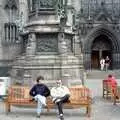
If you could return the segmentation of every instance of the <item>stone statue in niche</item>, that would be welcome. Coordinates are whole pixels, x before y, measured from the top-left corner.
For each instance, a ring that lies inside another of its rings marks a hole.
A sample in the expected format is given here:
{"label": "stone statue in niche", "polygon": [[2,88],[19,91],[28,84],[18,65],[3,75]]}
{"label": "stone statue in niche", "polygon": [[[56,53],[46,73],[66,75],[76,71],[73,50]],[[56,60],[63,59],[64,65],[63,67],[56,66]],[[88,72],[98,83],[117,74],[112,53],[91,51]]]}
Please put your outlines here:
{"label": "stone statue in niche", "polygon": [[59,38],[59,45],[58,46],[60,55],[61,54],[66,54],[67,52],[67,42],[66,42],[64,33],[59,33],[58,40]]}
{"label": "stone statue in niche", "polygon": [[34,54],[35,47],[36,47],[34,43],[35,39],[35,34],[34,33],[30,33],[28,36],[28,40],[27,45],[26,52],[28,55],[33,54]]}
{"label": "stone statue in niche", "polygon": [[32,34],[29,34],[28,37],[28,42],[27,47],[30,47],[31,45],[32,40],[33,38]]}
{"label": "stone statue in niche", "polygon": [[87,31],[86,28],[86,24],[81,24],[79,28],[79,32],[80,34],[85,35]]}

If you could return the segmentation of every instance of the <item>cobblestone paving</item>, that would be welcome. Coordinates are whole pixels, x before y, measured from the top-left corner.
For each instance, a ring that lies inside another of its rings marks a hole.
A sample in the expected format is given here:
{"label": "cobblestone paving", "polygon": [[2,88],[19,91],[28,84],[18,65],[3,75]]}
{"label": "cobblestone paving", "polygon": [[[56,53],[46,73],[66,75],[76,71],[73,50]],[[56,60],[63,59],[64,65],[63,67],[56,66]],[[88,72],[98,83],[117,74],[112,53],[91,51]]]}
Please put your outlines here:
{"label": "cobblestone paving", "polygon": [[[90,118],[87,118],[85,114],[85,110],[84,108],[78,109],[64,109],[65,119],[66,120],[120,120],[120,104],[114,105],[113,104],[111,101],[105,100],[102,97],[102,87],[101,80],[92,80],[88,79],[86,85],[91,89],[92,93],[93,100],[92,107],[92,113]],[[16,107],[12,107],[12,112],[7,115],[5,113],[5,108],[3,102],[0,102],[0,120],[41,120],[59,120],[57,114],[57,110],[55,109],[49,110],[51,111],[49,113],[47,113],[45,108],[42,113],[40,118],[36,118],[36,113],[35,108],[26,108]]]}

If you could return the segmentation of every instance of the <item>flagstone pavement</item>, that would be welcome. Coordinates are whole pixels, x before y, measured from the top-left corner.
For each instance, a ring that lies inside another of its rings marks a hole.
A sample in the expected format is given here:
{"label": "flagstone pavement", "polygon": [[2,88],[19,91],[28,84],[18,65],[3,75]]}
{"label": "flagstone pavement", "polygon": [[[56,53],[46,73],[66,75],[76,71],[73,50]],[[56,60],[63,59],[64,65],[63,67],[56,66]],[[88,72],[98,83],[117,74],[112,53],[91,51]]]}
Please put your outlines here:
{"label": "flagstone pavement", "polygon": [[[75,109],[64,109],[64,116],[65,120],[120,120],[120,104],[114,105],[113,104],[110,100],[106,100],[102,98],[102,80],[98,79],[87,79],[85,84],[91,89],[92,93],[92,95],[91,93],[93,99],[92,104],[92,111],[91,116],[90,118],[86,117],[85,112],[85,108]],[[0,120],[41,120],[59,120],[57,113],[57,109],[52,109],[48,114],[46,110],[47,109],[43,109],[42,113],[40,118],[36,118],[36,109],[34,108],[14,107],[16,106],[12,107],[12,112],[7,115],[6,116],[5,110],[5,106],[3,102],[1,100],[0,105]],[[120,80],[118,80],[118,83],[120,83]]]}

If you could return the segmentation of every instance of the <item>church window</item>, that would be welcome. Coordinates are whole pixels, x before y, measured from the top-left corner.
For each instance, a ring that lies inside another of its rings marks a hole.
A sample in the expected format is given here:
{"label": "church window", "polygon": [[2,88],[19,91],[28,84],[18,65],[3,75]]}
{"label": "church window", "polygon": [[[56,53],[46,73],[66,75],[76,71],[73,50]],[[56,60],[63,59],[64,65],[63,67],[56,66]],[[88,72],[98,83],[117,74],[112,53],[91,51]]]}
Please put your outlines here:
{"label": "church window", "polygon": [[8,21],[4,23],[4,30],[5,38],[3,42],[4,45],[10,44],[14,44],[17,40],[17,35],[18,37],[17,32],[17,26],[15,22],[17,16],[18,8],[17,10],[17,5],[15,0],[6,0],[6,3],[4,9],[5,7],[5,10],[8,15]]}
{"label": "church window", "polygon": [[17,39],[17,35],[18,37],[17,32],[17,27],[15,23],[5,23],[4,26],[5,37],[4,44],[12,44],[16,43]]}

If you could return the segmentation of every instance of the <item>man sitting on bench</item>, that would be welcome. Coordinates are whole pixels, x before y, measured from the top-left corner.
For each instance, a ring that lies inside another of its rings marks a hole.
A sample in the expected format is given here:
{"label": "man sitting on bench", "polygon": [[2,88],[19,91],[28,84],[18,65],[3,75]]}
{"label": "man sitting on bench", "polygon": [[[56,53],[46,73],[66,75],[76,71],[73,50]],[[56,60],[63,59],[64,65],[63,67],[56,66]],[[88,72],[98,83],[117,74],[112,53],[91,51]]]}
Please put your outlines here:
{"label": "man sitting on bench", "polygon": [[57,83],[57,86],[52,88],[51,91],[51,95],[53,99],[53,102],[57,105],[59,113],[60,120],[64,120],[62,107],[63,103],[64,103],[68,101],[70,96],[70,92],[68,88],[67,87],[62,85],[62,81],[60,80],[59,80],[55,83]]}
{"label": "man sitting on bench", "polygon": [[115,78],[112,74],[109,74],[107,79],[110,83],[112,87],[112,91],[115,95],[115,91],[117,86],[117,82]]}
{"label": "man sitting on bench", "polygon": [[44,84],[40,83],[40,79],[41,80],[45,79],[41,76],[39,76],[36,81],[38,83],[34,85],[30,91],[30,95],[34,97],[32,98],[36,99],[34,100],[37,101],[37,117],[40,117],[41,112],[43,105],[46,106],[46,97],[50,95],[50,91],[48,87]]}

